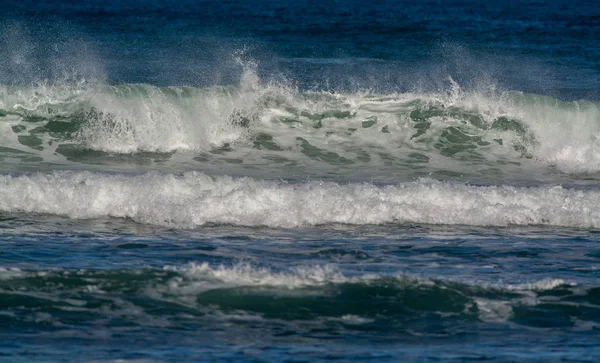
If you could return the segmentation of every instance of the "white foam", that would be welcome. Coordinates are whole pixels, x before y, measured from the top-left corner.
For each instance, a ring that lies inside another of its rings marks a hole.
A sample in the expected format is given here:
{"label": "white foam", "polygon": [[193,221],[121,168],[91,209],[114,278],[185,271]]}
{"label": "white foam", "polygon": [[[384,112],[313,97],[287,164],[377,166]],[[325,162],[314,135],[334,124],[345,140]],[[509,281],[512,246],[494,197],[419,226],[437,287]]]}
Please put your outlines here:
{"label": "white foam", "polygon": [[207,150],[211,148],[242,141],[248,136],[246,128],[235,126],[236,117],[251,117],[257,112],[255,104],[260,94],[246,89],[211,89],[203,91],[178,88],[162,88],[146,85],[134,85],[130,86],[111,87],[109,91],[95,92],[89,100],[95,110],[102,113],[91,117],[77,135],[77,140],[92,149],[120,153],[130,153],[147,151],[154,152],[170,152],[180,150]]}
{"label": "white foam", "polygon": [[477,307],[479,318],[485,322],[507,322],[513,315],[513,307],[516,303],[520,305],[535,306],[540,302],[540,298],[537,296],[536,292],[548,291],[564,285],[572,287],[577,285],[573,283],[566,282],[562,279],[554,279],[548,278],[542,280],[518,284],[485,284],[484,286],[488,288],[506,290],[521,294],[518,298],[510,301],[500,300],[493,300],[477,297],[473,299]]}
{"label": "white foam", "polygon": [[587,101],[564,102],[550,97],[509,91],[499,92],[493,88],[474,91],[463,91],[459,85],[452,81],[452,86],[448,93],[410,94],[395,95],[396,100],[418,100],[423,105],[431,105],[441,109],[450,110],[457,108],[478,115],[489,128],[499,117],[521,122],[529,136],[521,136],[513,132],[490,129],[484,131],[468,125],[462,120],[457,120],[447,116],[431,118],[433,129],[444,129],[445,127],[457,125],[469,134],[482,136],[487,141],[498,138],[502,139],[504,147],[487,148],[486,152],[498,154],[507,151],[514,145],[524,146],[535,160],[543,164],[555,166],[563,172],[587,172],[600,170],[600,104]]}
{"label": "white foam", "polygon": [[347,314],[347,315],[342,316],[339,320],[347,324],[354,325],[358,325],[367,324],[371,323],[375,321],[375,319],[366,318],[356,315],[351,314]]}
{"label": "white foam", "polygon": [[44,116],[57,113],[62,115],[70,113],[77,107],[79,103],[86,100],[88,94],[98,87],[97,83],[95,85],[83,83],[75,84],[61,84],[53,85],[41,82],[29,87],[20,87],[0,85],[0,108],[4,110],[17,111],[27,111]]}
{"label": "white foam", "polygon": [[545,225],[590,228],[600,228],[600,190],[573,190],[558,186],[552,187],[475,186],[426,180],[389,186],[378,186],[368,183],[344,184],[317,181],[300,184],[259,180],[250,178],[212,177],[202,173],[121,175],[86,172],[54,172],[18,176],[0,175],[0,211],[54,214],[77,219],[113,217],[130,218],[137,222],[174,227],[191,227],[213,224],[248,226],[290,227],[330,224],[365,224],[410,223],[489,226],[524,225]]}
{"label": "white foam", "polygon": [[[456,170],[460,168],[460,161],[441,156],[435,146],[444,131],[451,126],[458,127],[466,134],[477,137],[491,144],[477,146],[480,152],[491,161],[508,158],[522,163],[521,154],[513,149],[515,145],[524,146],[535,161],[545,165],[552,165],[565,172],[587,172],[600,170],[600,104],[585,101],[563,102],[543,96],[492,90],[466,91],[453,81],[448,92],[426,93],[376,94],[367,91],[350,93],[303,92],[283,84],[266,84],[258,78],[254,64],[242,64],[243,70],[238,87],[217,87],[204,89],[142,85],[109,86],[89,83],[58,85],[39,84],[28,88],[0,87],[0,108],[10,111],[24,111],[42,116],[70,115],[79,110],[95,110],[95,115],[88,115],[87,120],[71,142],[96,150],[121,153],[149,152],[204,151],[227,144],[246,146],[245,154],[260,153],[247,147],[252,145],[252,136],[264,133],[271,136],[285,158],[300,158],[298,137],[308,140],[311,145],[355,161],[357,148],[369,154],[373,163],[377,162],[379,153],[398,157],[414,150],[428,155],[428,167],[444,166]],[[430,124],[425,136],[415,137],[415,122],[409,115],[412,110],[429,108],[445,111],[439,116],[428,116]],[[494,121],[502,117],[521,122],[529,136],[518,135],[517,131],[492,129]],[[452,114],[458,111],[472,114],[483,120],[484,126],[476,126]],[[362,127],[365,122],[376,122],[374,127]],[[52,145],[51,140],[44,140],[44,145]],[[19,145],[11,139],[10,146]],[[502,144],[492,141],[502,139]],[[35,127],[24,123],[29,128]]]}
{"label": "white foam", "polygon": [[0,280],[7,280],[9,279],[20,278],[28,276],[28,274],[17,268],[8,268],[0,267]]}
{"label": "white foam", "polygon": [[562,285],[575,286],[575,283],[568,283],[562,279],[545,279],[539,281],[514,285],[508,285],[504,287],[510,290],[523,291],[542,291],[551,290]]}
{"label": "white foam", "polygon": [[510,103],[510,115],[523,121],[530,129],[535,138],[535,144],[530,146],[531,152],[538,160],[546,164],[553,165],[565,172],[591,172],[600,170],[600,105],[585,101],[563,102],[546,97],[528,95],[517,98]]}
{"label": "white foam", "polygon": [[513,312],[511,304],[509,301],[502,301],[492,300],[480,298],[474,298],[478,311],[479,317],[482,321],[487,322],[505,322],[512,316]]}
{"label": "white foam", "polygon": [[[180,272],[189,280],[193,280],[197,282],[191,288],[196,291],[203,286],[207,288],[214,288],[216,283],[221,285],[238,286],[267,286],[282,287],[292,289],[307,286],[315,286],[322,285],[326,283],[342,283],[350,280],[334,267],[330,265],[320,266],[304,266],[293,268],[288,271],[278,272],[274,272],[268,268],[262,268],[253,266],[249,264],[239,264],[228,267],[221,265],[214,269],[207,262],[197,265],[196,263],[186,267],[176,267],[166,266],[164,270],[171,270]],[[175,279],[170,282],[170,287],[173,288],[179,287],[183,279]]]}
{"label": "white foam", "polygon": [[[49,119],[58,116],[73,116],[80,112],[85,120],[74,139],[65,141],[84,145],[89,149],[120,153],[151,152],[169,152],[185,150],[204,151],[211,148],[243,141],[248,137],[248,127],[239,127],[239,121],[245,122],[256,118],[263,109],[259,102],[273,92],[284,93],[284,86],[260,85],[254,65],[246,64],[243,69],[239,87],[218,87],[203,89],[184,87],[159,87],[141,84],[131,84],[116,86],[82,82],[78,83],[52,84],[42,82],[28,87],[0,86],[0,109],[23,115],[34,115]],[[26,129],[44,126],[41,122],[33,126],[27,123],[21,123]],[[45,139],[43,145],[48,146],[54,143]]]}

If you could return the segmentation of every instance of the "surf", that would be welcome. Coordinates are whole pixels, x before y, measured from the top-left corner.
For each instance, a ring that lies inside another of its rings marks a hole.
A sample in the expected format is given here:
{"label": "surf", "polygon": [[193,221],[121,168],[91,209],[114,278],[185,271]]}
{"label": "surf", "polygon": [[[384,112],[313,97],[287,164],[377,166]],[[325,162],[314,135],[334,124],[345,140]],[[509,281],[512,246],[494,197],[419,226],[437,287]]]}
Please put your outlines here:
{"label": "surf", "polygon": [[342,183],[318,181],[295,183],[223,176],[210,176],[199,172],[175,173],[149,173],[138,175],[79,172],[54,172],[19,175],[0,175],[0,210],[4,213],[29,213],[58,215],[74,219],[125,218],[141,223],[170,227],[191,228],[208,225],[263,226],[278,228],[324,225],[430,224],[483,226],[536,225],[584,228],[600,228],[600,213],[596,207],[600,201],[600,192],[596,189],[574,189],[557,186],[517,187],[506,185],[479,186],[426,179],[392,185],[378,185],[370,183]]}
{"label": "surf", "polygon": [[234,164],[268,165],[274,162],[279,164],[350,169],[368,168],[374,170],[385,167],[400,170],[453,170],[457,175],[468,174],[474,165],[482,170],[538,167],[573,174],[600,172],[600,104],[585,100],[566,102],[544,96],[513,91],[465,90],[450,78],[448,89],[438,92],[412,92],[379,94],[364,90],[348,93],[298,89],[288,84],[261,82],[253,68],[245,69],[238,86],[200,88],[188,87],[161,87],[145,84],[104,85],[100,84],[13,86],[0,86],[0,125],[3,131],[0,154],[6,161],[27,162],[42,160],[54,163],[94,164],[89,158],[97,158],[99,163],[113,155],[162,154],[167,161],[173,154],[190,155],[189,160]]}

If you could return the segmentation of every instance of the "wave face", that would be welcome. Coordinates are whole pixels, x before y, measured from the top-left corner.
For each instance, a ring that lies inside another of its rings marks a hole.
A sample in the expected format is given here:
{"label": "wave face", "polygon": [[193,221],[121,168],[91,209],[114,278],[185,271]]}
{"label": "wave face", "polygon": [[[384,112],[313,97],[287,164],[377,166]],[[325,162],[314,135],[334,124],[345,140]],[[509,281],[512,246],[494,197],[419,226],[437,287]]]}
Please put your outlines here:
{"label": "wave face", "polygon": [[464,91],[450,78],[447,91],[435,93],[376,94],[371,92],[340,93],[316,91],[302,92],[290,86],[262,83],[251,66],[246,67],[239,86],[203,88],[181,87],[159,87],[141,84],[129,84],[117,86],[88,85],[16,87],[0,88],[0,125],[2,132],[0,155],[7,163],[106,164],[116,160],[127,160],[142,164],[149,161],[168,164],[182,158],[189,164],[211,164],[229,167],[270,167],[283,172],[299,174],[310,168],[343,175],[368,170],[371,176],[389,169],[412,178],[439,173],[441,178],[465,176],[473,180],[482,175],[497,179],[535,169],[537,173],[563,173],[588,174],[600,171],[600,104],[586,101],[563,102],[549,97],[516,92]]}
{"label": "wave face", "polygon": [[394,185],[380,186],[369,183],[342,184],[331,182],[311,182],[295,184],[249,178],[215,177],[196,172],[185,173],[180,175],[151,173],[142,175],[115,175],[86,172],[56,172],[17,176],[0,175],[0,211],[7,213],[34,213],[60,215],[78,219],[116,217],[162,226],[187,227],[214,225],[289,227],[340,224],[356,225],[398,223],[471,225],[478,226],[539,225],[589,228],[600,228],[600,211],[596,208],[600,201],[600,191],[593,189],[572,189],[548,186],[528,187],[494,186],[481,186],[424,180]]}
{"label": "wave face", "polygon": [[525,327],[570,327],[575,325],[574,316],[581,323],[598,324],[599,288],[591,286],[584,288],[558,280],[546,280],[520,285],[480,285],[406,275],[378,275],[346,276],[329,266],[299,267],[281,272],[245,265],[211,267],[207,263],[185,267],[150,268],[133,270],[87,271],[25,271],[17,269],[0,269],[0,305],[7,313],[0,316],[1,322],[44,330],[109,321],[118,326],[131,324],[163,328],[180,325],[214,324],[214,319],[237,329],[269,329],[282,324],[294,334],[301,335],[317,327],[326,328],[323,332],[332,338],[346,330],[373,334],[397,332],[393,337],[427,335],[446,330],[446,334],[458,334],[477,322],[492,323],[510,322]]}

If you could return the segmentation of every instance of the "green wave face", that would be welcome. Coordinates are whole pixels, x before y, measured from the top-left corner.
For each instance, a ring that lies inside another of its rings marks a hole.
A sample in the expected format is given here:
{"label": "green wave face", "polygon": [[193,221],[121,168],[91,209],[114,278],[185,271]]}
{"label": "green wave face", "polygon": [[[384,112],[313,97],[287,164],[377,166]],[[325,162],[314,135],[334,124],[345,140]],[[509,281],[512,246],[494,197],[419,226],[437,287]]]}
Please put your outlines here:
{"label": "green wave face", "polygon": [[591,102],[563,102],[542,96],[516,93],[490,94],[461,92],[459,88],[447,93],[378,95],[369,93],[341,94],[322,92],[300,92],[285,86],[252,84],[236,87],[203,89],[179,87],[162,88],[146,85],[101,86],[78,89],[58,86],[3,89],[0,114],[0,124],[4,131],[0,146],[0,156],[6,164],[38,165],[46,163],[71,165],[164,165],[167,169],[174,166],[254,169],[273,174],[300,175],[310,171],[319,175],[370,175],[374,179],[391,173],[406,175],[408,179],[423,176],[447,178],[501,178],[533,169],[547,173],[593,174],[600,169],[600,146],[596,138],[600,125],[599,105]]}
{"label": "green wave face", "polygon": [[535,328],[574,327],[576,320],[600,324],[600,287],[582,289],[556,281],[545,281],[525,286],[482,286],[442,280],[430,280],[408,276],[388,276],[353,278],[336,277],[318,281],[291,275],[264,274],[259,276],[231,275],[229,279],[220,275],[218,271],[232,273],[233,269],[204,269],[204,273],[186,271],[149,269],[141,270],[60,272],[4,272],[0,284],[0,307],[6,314],[0,315],[1,326],[18,326],[24,329],[51,330],[102,322],[114,327],[126,327],[133,324],[152,325],[160,321],[165,326],[177,322],[191,328],[198,328],[210,320],[222,319],[224,324],[231,327],[271,328],[276,325],[291,335],[301,335],[313,329],[321,329],[324,335],[334,339],[346,330],[405,335],[462,334],[476,323],[480,326],[509,323]]}

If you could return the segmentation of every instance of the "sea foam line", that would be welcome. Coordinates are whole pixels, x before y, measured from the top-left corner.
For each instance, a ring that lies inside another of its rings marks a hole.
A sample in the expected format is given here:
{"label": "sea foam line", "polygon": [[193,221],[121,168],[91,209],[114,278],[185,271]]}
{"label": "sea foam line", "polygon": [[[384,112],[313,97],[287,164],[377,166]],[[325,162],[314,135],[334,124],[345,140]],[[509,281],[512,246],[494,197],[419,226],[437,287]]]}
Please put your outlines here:
{"label": "sea foam line", "polygon": [[223,176],[214,177],[198,172],[175,174],[150,173],[141,175],[107,174],[88,172],[52,172],[16,176],[0,175],[0,211],[61,215],[76,219],[113,217],[130,218],[137,222],[174,227],[191,227],[213,224],[248,226],[291,227],[331,224],[352,224],[356,225],[398,223],[409,223],[490,226],[523,225],[545,225],[590,228],[600,228],[600,191],[567,189],[559,186],[520,187],[508,186],[477,186],[434,181],[428,179],[388,186],[379,186],[369,183],[356,183],[344,184],[314,181],[300,184]]}

